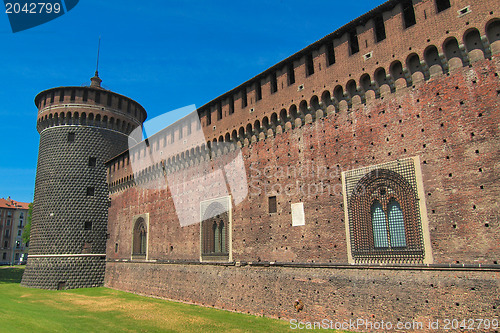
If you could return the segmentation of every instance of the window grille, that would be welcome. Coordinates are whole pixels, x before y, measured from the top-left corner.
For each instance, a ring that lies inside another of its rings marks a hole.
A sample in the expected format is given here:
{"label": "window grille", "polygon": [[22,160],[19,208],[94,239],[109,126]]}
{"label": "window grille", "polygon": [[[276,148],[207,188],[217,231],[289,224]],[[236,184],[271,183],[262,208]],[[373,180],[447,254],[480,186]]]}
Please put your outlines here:
{"label": "window grille", "polygon": [[390,240],[390,244],[392,248],[399,247],[406,247],[406,241],[404,220],[403,213],[399,204],[396,200],[391,200],[388,205],[388,220]]}
{"label": "window grille", "polygon": [[351,253],[354,261],[358,263],[387,262],[420,263],[424,260],[424,248],[421,219],[414,160],[411,158],[344,172],[344,188],[347,199],[347,211]]}
{"label": "window grille", "polygon": [[387,224],[385,214],[382,208],[382,205],[376,200],[372,206],[372,223],[374,238],[374,248],[385,248],[389,247],[389,244],[387,234]]}

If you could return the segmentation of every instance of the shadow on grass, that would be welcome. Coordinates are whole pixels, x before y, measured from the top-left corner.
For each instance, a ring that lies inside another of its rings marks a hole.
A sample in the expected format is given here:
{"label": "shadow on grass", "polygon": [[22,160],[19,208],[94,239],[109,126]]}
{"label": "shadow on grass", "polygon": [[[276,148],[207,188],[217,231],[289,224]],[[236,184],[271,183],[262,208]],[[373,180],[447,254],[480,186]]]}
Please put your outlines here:
{"label": "shadow on grass", "polygon": [[0,267],[0,284],[5,283],[20,283],[21,281],[24,270],[24,268],[8,266],[4,266],[6,267]]}

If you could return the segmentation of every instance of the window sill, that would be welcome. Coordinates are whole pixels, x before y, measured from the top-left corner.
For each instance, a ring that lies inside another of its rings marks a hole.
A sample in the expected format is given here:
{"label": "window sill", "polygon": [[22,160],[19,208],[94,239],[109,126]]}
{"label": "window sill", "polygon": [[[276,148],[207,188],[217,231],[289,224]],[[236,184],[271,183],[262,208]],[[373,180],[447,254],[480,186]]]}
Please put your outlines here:
{"label": "window sill", "polygon": [[227,253],[211,253],[209,254],[202,254],[202,260],[204,261],[215,262],[219,262],[223,261],[225,262],[229,260],[229,254]]}

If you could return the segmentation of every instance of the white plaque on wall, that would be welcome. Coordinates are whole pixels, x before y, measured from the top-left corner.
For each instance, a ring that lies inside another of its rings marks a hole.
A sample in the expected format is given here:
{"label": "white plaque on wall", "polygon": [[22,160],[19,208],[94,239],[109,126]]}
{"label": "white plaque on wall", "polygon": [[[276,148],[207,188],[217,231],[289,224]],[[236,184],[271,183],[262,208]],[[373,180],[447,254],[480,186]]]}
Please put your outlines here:
{"label": "white plaque on wall", "polygon": [[292,226],[301,226],[305,225],[305,220],[304,207],[303,202],[298,202],[300,203],[294,203],[291,205],[292,217]]}

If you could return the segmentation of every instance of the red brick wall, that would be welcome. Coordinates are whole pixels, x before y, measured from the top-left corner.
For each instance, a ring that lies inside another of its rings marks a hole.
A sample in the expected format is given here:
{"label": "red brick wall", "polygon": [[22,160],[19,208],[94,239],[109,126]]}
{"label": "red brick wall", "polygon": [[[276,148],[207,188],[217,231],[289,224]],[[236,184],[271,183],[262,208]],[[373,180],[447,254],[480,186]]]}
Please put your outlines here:
{"label": "red brick wall", "polygon": [[[347,250],[339,171],[416,155],[420,155],[434,261],[438,264],[478,264],[495,265],[491,272],[475,268],[469,271],[456,265],[448,270],[367,269],[323,268],[246,267],[122,262],[130,259],[132,235],[132,216],[144,213],[150,213],[149,260],[199,260],[199,225],[180,227],[169,192],[132,188],[112,194],[109,214],[106,281],[108,287],[238,311],[290,319],[315,320],[383,319],[392,321],[413,319],[424,322],[433,319],[498,316],[498,268],[499,248],[498,173],[500,85],[497,74],[500,67],[499,58],[494,58],[434,79],[414,89],[410,88],[347,113],[340,113],[243,148],[250,185],[248,200],[233,208],[233,261],[272,261],[294,263],[347,263]],[[250,182],[259,171],[259,186],[269,179],[270,185],[294,183],[298,180],[306,184],[325,184],[333,187],[338,192],[313,195],[277,193],[278,213],[267,214],[267,194],[254,195],[256,184]],[[309,171],[304,178],[281,176],[269,178],[262,176],[266,168],[274,173],[277,167],[308,163],[328,167],[329,176],[315,176]],[[306,226],[291,227],[290,203],[299,201],[305,204]],[[298,297],[305,303],[305,311],[294,313],[293,302]],[[119,243],[118,253],[114,253],[114,243]],[[179,172],[193,173],[193,168]]]}
{"label": "red brick wall", "polygon": [[[180,227],[169,190],[144,189],[130,181],[133,169],[128,165],[119,170],[112,168],[119,159],[110,162],[111,205],[109,210],[106,285],[114,288],[250,313],[311,320],[356,318],[394,320],[418,320],[498,316],[500,212],[497,202],[500,194],[498,183],[500,92],[500,56],[480,60],[474,50],[464,68],[447,61],[449,69],[426,78],[415,74],[408,88],[404,79],[396,80],[392,89],[387,85],[380,86],[380,97],[372,90],[333,101],[339,105],[327,108],[328,116],[283,133],[279,129],[265,139],[240,137],[250,195],[232,210],[232,246],[233,262],[226,265],[200,264],[200,229],[198,224]],[[374,45],[371,21],[358,28],[360,53],[347,57],[347,35],[335,37],[336,64],[325,67],[324,45],[313,51],[316,74],[305,78],[304,55],[295,60],[296,85],[286,87],[286,61],[273,70],[278,71],[278,92],[270,96],[269,80],[262,79],[262,100],[255,102],[252,89],[248,89],[248,107],[240,109],[239,88],[227,94],[234,94],[235,114],[226,116],[227,105],[223,103],[223,118],[218,121],[213,103],[212,123],[204,132],[208,141],[266,117],[304,101],[309,105],[313,96],[320,98],[325,89],[332,93],[338,84],[346,91],[346,83],[353,78],[358,86],[362,73],[368,73],[373,81],[376,69],[382,66],[389,75],[391,62],[399,60],[406,69],[406,58],[415,51],[423,61],[425,48],[435,44],[441,54],[446,39],[454,35],[462,45],[464,35],[473,26],[484,36],[486,26],[500,11],[495,1],[474,2],[452,1],[452,8],[436,15],[433,1],[414,1],[418,24],[404,31],[399,6],[384,14],[387,36],[385,41]],[[340,172],[414,156],[420,157],[434,267],[421,267],[348,266],[347,246]],[[135,215],[149,213],[148,262],[130,261],[132,242],[132,220]],[[305,226],[292,227],[290,205],[302,201],[305,208]],[[174,172],[178,176],[193,177],[206,168],[208,161]],[[268,214],[269,195],[277,195],[277,214]],[[298,297],[305,302],[305,311],[295,314],[292,303]],[[457,10],[471,4],[472,13],[457,18]],[[268,267],[251,265],[239,268],[238,262],[259,263]],[[302,174],[286,174],[287,168],[302,169]],[[361,55],[373,50],[373,59],[364,61]],[[162,173],[153,167],[151,174],[161,178]],[[321,264],[323,268],[305,268],[316,264]],[[302,83],[305,90],[296,91]]]}
{"label": "red brick wall", "polygon": [[[492,61],[486,60],[456,71],[449,76],[442,75],[415,88],[407,88],[347,112],[339,113],[242,148],[249,185],[249,195],[243,203],[232,208],[233,256],[236,261],[322,262],[347,263],[343,201],[341,190],[340,171],[386,162],[413,156],[420,156],[432,247],[435,263],[496,264],[499,256],[498,207],[495,203],[499,194],[497,174],[498,153],[500,145],[498,131],[500,84],[497,75],[500,61],[496,58]],[[182,259],[199,260],[199,225],[180,227],[169,190],[151,190],[134,187],[112,194],[108,228],[108,258],[122,259],[130,257],[132,216],[144,213],[150,213],[149,259]],[[304,201],[306,225],[302,227],[291,227],[291,203]],[[276,214],[268,214],[268,195],[277,195],[278,210]],[[191,178],[203,169],[201,165],[178,171]],[[302,168],[303,175],[287,175],[285,171]],[[114,243],[119,243],[119,253],[114,253]],[[302,187],[302,191],[298,190],[297,181]]]}

